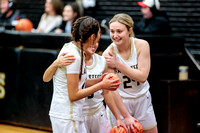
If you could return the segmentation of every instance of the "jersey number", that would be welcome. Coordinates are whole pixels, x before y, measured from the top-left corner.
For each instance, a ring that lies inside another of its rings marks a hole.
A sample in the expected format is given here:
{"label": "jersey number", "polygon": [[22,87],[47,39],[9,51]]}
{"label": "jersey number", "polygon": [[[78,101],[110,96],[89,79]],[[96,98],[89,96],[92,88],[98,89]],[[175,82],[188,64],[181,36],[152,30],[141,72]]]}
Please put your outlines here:
{"label": "jersey number", "polygon": [[124,81],[126,78],[127,80],[123,82],[124,88],[124,89],[131,88],[132,88],[132,86],[128,86],[128,82],[129,84],[131,82],[130,78],[126,77],[128,76],[123,76]]}
{"label": "jersey number", "polygon": [[[124,85],[124,89],[127,89],[127,88],[132,88],[132,86],[128,86],[129,83],[131,83],[131,79],[126,76],[123,76],[123,79],[126,80],[126,81],[123,82],[123,85]],[[137,82],[137,86],[139,86],[140,85],[140,82]],[[132,80],[133,82],[136,82],[134,80]],[[126,79],[127,79],[127,80]]]}

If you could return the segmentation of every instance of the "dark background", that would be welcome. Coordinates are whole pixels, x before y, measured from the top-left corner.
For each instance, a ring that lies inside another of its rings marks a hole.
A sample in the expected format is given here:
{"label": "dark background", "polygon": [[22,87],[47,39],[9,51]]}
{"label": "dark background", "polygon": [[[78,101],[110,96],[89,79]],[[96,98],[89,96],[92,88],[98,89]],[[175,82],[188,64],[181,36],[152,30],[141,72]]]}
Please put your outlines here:
{"label": "dark background", "polygon": [[[185,38],[185,43],[188,44],[199,44],[200,42],[200,17],[199,19],[200,13],[200,4],[199,0],[160,0],[161,8],[162,11],[166,11],[169,17],[171,27],[174,34],[179,35]],[[121,13],[122,12],[127,13],[132,16],[133,20],[136,22],[142,17],[140,11],[140,6],[139,8],[136,2],[140,0],[96,0],[96,7],[94,8],[85,9],[84,14],[85,15],[89,15],[94,17],[98,20],[100,21],[103,19],[108,17],[111,18],[117,13]],[[17,4],[17,7],[34,23],[34,27],[36,28],[39,22],[41,16],[44,10],[44,6],[45,0],[16,0]],[[73,0],[63,0],[64,4],[70,1],[75,1]]]}

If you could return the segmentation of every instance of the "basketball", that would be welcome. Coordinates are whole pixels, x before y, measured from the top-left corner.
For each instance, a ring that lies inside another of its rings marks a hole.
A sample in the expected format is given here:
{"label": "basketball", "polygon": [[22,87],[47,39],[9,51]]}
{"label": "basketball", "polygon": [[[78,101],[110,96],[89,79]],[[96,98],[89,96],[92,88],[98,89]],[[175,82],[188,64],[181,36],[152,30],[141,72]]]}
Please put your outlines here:
{"label": "basketball", "polygon": [[117,126],[113,127],[110,131],[110,133],[127,133],[126,129],[122,126]]}
{"label": "basketball", "polygon": [[32,28],[33,28],[33,26],[32,22],[28,19],[20,19],[15,27],[15,30],[20,31],[22,31],[31,32]]}
{"label": "basketball", "polygon": [[[135,121],[136,125],[140,130],[139,132],[134,126],[134,132],[137,133],[143,133],[143,128],[141,124],[137,121]],[[134,133],[133,132],[131,129],[130,133]]]}
{"label": "basketball", "polygon": [[[118,75],[114,73],[109,73],[103,78],[107,78],[110,80],[114,80],[119,79]],[[118,82],[114,82],[116,83],[120,83],[120,80],[116,81]],[[119,86],[116,88],[117,89]],[[108,77],[109,77],[110,78],[108,78]]]}

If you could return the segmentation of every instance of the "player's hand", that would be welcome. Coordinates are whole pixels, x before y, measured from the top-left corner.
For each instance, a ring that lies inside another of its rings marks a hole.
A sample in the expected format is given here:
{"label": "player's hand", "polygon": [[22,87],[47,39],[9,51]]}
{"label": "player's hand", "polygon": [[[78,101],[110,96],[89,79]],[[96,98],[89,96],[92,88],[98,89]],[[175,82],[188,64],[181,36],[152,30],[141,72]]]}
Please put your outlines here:
{"label": "player's hand", "polygon": [[107,71],[107,73],[103,73],[101,76],[100,78],[99,76],[101,82],[108,73]]}
{"label": "player's hand", "polygon": [[120,119],[121,120],[117,120],[117,126],[123,126],[126,130],[127,132],[128,130],[126,127],[125,123]]}
{"label": "player's hand", "polygon": [[109,78],[113,77],[110,75],[106,75],[108,76],[104,76],[103,80],[101,81],[102,87],[102,89],[110,90],[114,91],[115,90],[119,87],[120,83],[119,80],[121,79],[110,80]]}
{"label": "player's hand", "polygon": [[75,59],[74,55],[69,55],[66,53],[62,53],[56,60],[57,65],[60,67],[68,66],[68,65],[72,64],[75,60]]}
{"label": "player's hand", "polygon": [[138,120],[131,116],[130,117],[126,117],[124,120],[125,125],[126,123],[126,127],[128,130],[129,133],[131,129],[133,133],[135,133],[134,128],[135,127],[139,132],[140,129],[136,126],[135,122],[138,121]]}
{"label": "player's hand", "polygon": [[117,63],[118,61],[115,54],[114,54],[110,52],[109,51],[108,56],[105,57],[108,67],[112,68],[113,69],[117,67]]}

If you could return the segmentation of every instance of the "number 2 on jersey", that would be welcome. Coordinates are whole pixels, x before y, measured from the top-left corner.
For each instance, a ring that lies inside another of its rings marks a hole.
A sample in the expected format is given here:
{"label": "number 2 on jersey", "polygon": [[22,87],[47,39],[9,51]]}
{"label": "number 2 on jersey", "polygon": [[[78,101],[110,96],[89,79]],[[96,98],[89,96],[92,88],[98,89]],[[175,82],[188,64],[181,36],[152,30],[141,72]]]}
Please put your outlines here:
{"label": "number 2 on jersey", "polygon": [[[124,79],[123,86],[124,84],[124,89],[131,88],[132,88],[132,86],[127,84],[131,83],[131,80],[131,79],[126,76],[123,76],[123,81]],[[137,86],[141,85],[139,84],[141,83],[137,82]],[[133,79],[132,81],[135,82]]]}

